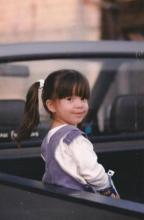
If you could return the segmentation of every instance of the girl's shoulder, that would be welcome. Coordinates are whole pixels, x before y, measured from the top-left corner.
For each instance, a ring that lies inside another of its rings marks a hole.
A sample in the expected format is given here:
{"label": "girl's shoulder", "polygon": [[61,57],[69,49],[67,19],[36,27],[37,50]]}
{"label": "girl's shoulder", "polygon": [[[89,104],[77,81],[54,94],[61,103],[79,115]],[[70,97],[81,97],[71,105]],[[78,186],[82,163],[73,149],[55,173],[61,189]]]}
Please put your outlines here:
{"label": "girl's shoulder", "polygon": [[68,144],[68,145],[72,143],[72,141],[76,139],[78,137],[82,137],[87,138],[86,134],[81,130],[79,128],[72,126],[68,125],[67,129],[68,128],[69,128],[68,131],[63,140],[64,143]]}
{"label": "girl's shoulder", "polygon": [[64,124],[64,125],[56,127],[57,128],[53,128],[49,131],[47,139],[48,143],[50,139],[50,141],[54,141],[56,139],[60,141],[62,138],[63,143],[68,144],[66,145],[70,145],[73,141],[79,137],[80,137],[81,140],[83,136],[84,139],[87,139],[86,135],[83,131],[76,127],[71,125]]}

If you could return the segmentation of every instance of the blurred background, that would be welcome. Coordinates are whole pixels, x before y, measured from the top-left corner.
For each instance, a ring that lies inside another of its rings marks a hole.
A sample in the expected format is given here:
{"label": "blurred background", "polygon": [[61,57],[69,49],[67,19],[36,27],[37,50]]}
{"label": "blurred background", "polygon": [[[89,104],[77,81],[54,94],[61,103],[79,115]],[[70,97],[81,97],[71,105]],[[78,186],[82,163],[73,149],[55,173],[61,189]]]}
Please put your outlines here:
{"label": "blurred background", "polygon": [[15,0],[0,0],[0,44],[17,42],[52,41],[59,41],[76,40],[80,41],[87,40],[102,40],[113,39],[118,40],[122,39],[129,40],[138,40],[140,41],[144,39],[144,0],[52,0],[27,0],[23,1]]}

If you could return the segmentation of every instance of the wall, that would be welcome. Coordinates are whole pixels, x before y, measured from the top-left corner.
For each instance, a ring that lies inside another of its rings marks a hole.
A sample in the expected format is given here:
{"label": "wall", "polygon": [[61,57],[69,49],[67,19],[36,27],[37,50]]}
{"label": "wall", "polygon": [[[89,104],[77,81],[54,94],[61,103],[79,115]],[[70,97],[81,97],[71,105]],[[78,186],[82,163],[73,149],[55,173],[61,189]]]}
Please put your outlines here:
{"label": "wall", "polygon": [[42,41],[46,40],[50,41],[73,40],[98,40],[100,37],[100,19],[101,15],[98,7],[92,7],[91,5],[85,4],[85,0],[52,0],[54,1],[46,0],[27,0],[23,1],[15,0],[1,0],[0,9],[0,43],[8,43],[30,41]]}

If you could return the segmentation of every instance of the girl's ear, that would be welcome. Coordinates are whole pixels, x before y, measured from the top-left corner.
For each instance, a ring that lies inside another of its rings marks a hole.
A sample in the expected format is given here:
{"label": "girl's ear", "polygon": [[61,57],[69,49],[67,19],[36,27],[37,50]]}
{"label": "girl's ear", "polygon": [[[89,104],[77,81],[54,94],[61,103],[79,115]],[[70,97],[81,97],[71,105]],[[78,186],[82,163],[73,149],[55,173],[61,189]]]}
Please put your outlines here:
{"label": "girl's ear", "polygon": [[54,100],[47,100],[46,103],[46,105],[49,111],[53,113],[55,113],[55,104]]}

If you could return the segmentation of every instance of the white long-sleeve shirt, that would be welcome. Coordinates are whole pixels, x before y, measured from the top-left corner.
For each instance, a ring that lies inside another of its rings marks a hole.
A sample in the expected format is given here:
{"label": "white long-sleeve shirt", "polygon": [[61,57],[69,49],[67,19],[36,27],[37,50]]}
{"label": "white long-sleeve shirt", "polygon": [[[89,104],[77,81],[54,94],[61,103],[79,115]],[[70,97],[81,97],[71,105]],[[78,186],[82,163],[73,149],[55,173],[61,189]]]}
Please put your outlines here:
{"label": "white long-sleeve shirt", "polygon": [[[59,144],[56,149],[55,154],[55,158],[58,163],[63,170],[74,178],[78,181],[83,184],[87,184],[87,183],[91,184],[96,187],[97,190],[103,189],[109,187],[109,182],[107,173],[105,171],[104,167],[100,164],[98,162],[96,153],[94,152],[92,143],[86,138],[82,135],[80,135],[74,139],[69,145],[63,142],[63,140],[65,136],[60,140]],[[53,134],[59,129],[66,125],[62,125],[51,129],[48,133],[47,137],[47,141],[48,143],[50,139]],[[44,155],[42,155],[42,156],[45,161]]]}

